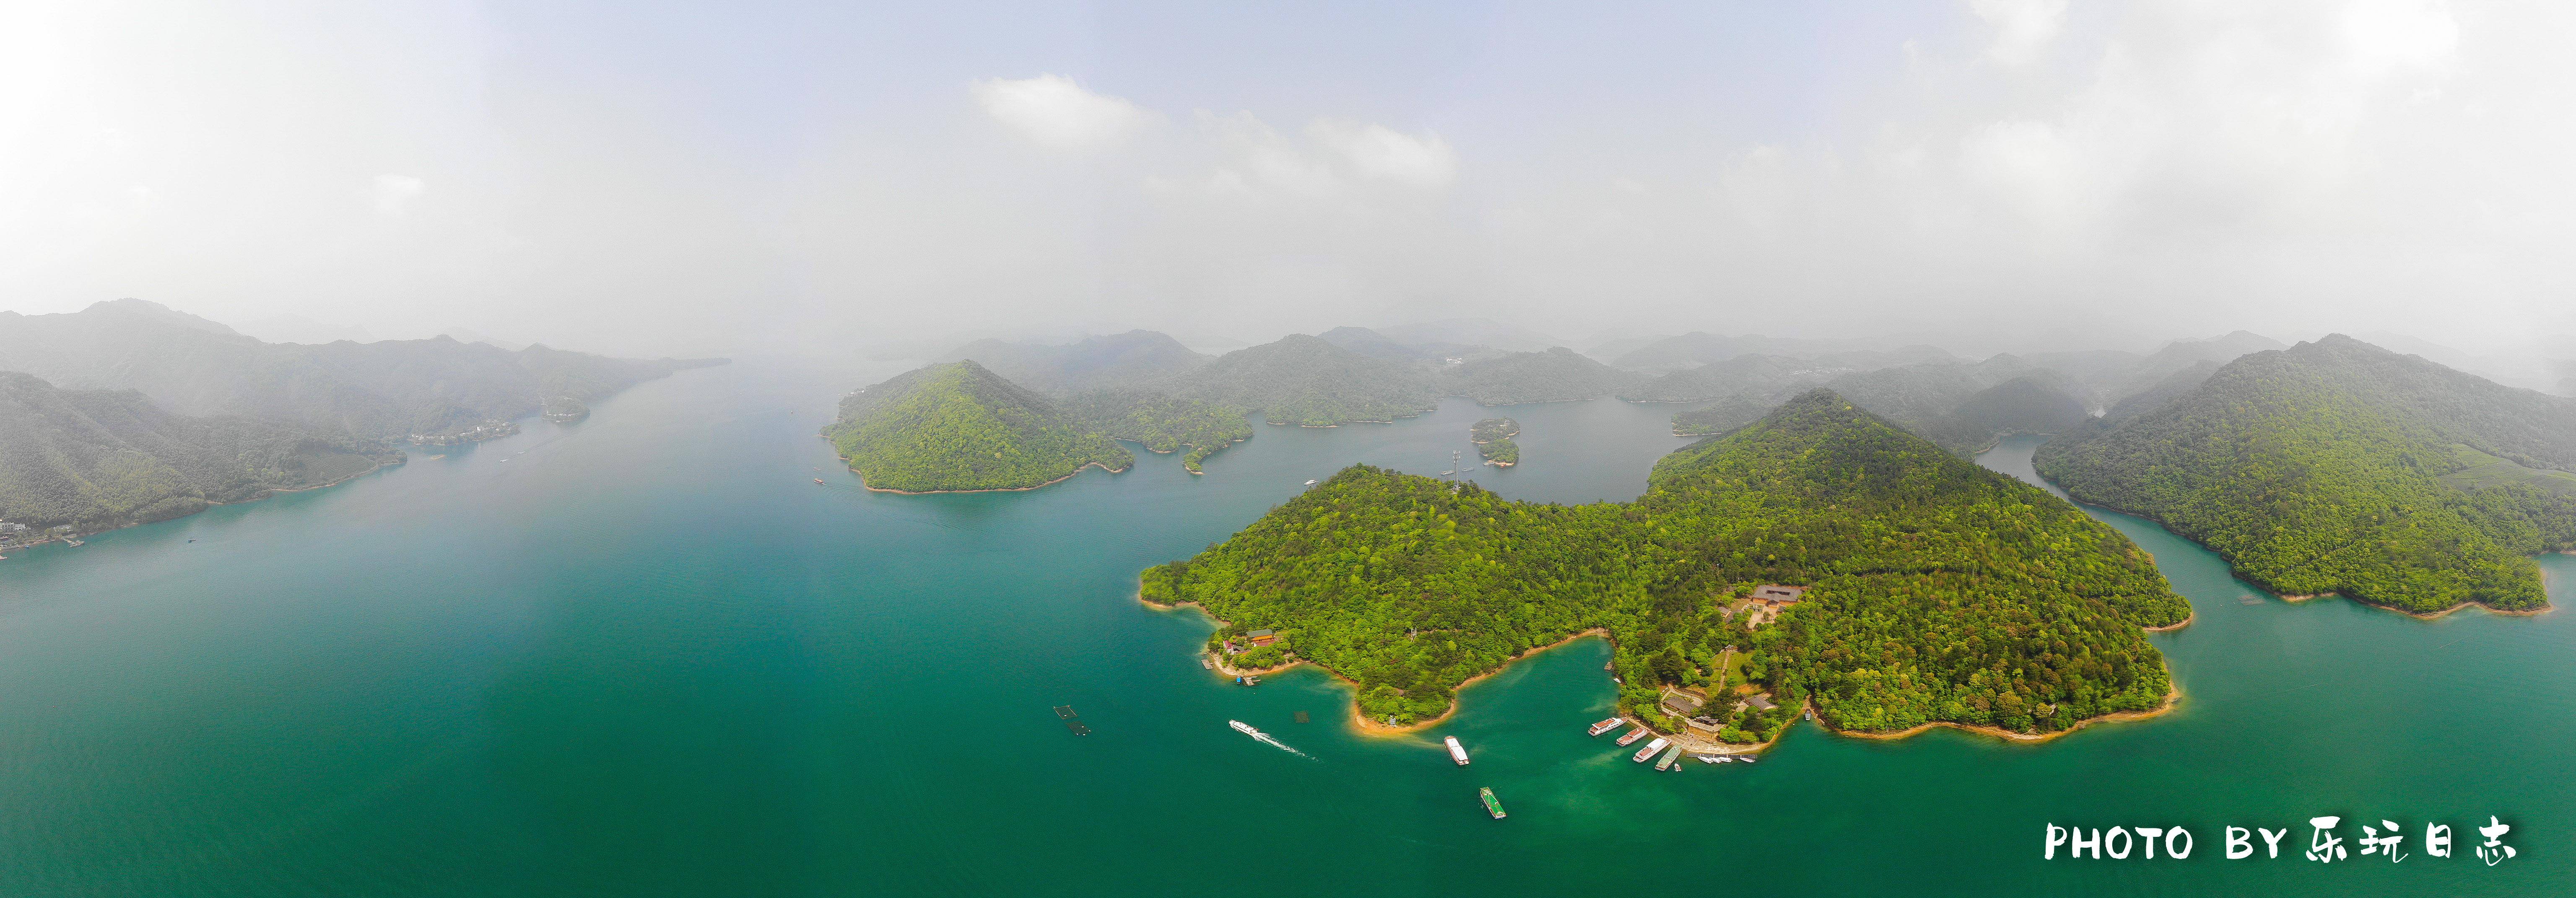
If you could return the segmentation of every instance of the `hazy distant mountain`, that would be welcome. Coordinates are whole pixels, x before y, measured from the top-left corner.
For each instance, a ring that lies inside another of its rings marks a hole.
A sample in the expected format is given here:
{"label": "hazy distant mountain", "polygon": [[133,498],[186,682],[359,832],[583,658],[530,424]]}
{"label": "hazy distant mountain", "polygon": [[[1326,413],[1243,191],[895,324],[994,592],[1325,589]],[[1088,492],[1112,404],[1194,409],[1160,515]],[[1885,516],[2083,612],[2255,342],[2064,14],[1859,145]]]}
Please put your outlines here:
{"label": "hazy distant mountain", "polygon": [[275,490],[305,488],[336,482],[401,457],[387,445],[316,431],[297,425],[231,416],[187,417],[161,410],[140,393],[124,390],[64,390],[26,373],[0,372],[0,518],[39,529],[68,524],[80,533],[183,516],[218,503],[257,499]]}
{"label": "hazy distant mountain", "polygon": [[1439,352],[1426,350],[1399,342],[1376,331],[1366,328],[1344,326],[1321,332],[1318,338],[1335,346],[1363,356],[1387,361],[1402,362],[1422,361],[1444,358]]}
{"label": "hazy distant mountain", "polygon": [[1181,377],[1172,389],[1177,395],[1223,403],[1264,414],[1271,423],[1321,426],[1350,421],[1386,421],[1427,412],[1435,407],[1440,393],[1427,371],[1355,353],[1312,335],[1292,335],[1278,341],[1229,353]]}
{"label": "hazy distant mountain", "polygon": [[1088,336],[1068,345],[1045,345],[982,339],[942,355],[941,361],[973,359],[994,373],[1023,386],[1059,396],[1087,390],[1113,388],[1131,388],[1158,383],[1206,364],[1211,357],[1192,351],[1167,334],[1139,329],[1120,334]]}
{"label": "hazy distant mountain", "polygon": [[1562,341],[1534,331],[1481,318],[1455,318],[1378,328],[1376,332],[1402,345],[1419,346],[1448,345],[1470,347],[1482,346],[1505,351],[1542,351],[1560,345]]}
{"label": "hazy distant mountain", "polygon": [[1957,357],[1935,347],[1914,344],[1886,350],[1878,340],[1816,340],[1753,335],[1731,336],[1697,332],[1661,339],[1619,355],[1610,363],[1618,367],[1656,374],[1721,361],[1743,355],[1764,354],[1826,361],[1829,356],[1847,358],[1853,367],[1881,367],[1893,365],[1959,361]]}
{"label": "hazy distant mountain", "polygon": [[[1694,402],[1739,395],[1785,398],[1801,389],[1819,384],[1844,371],[1838,368],[1822,368],[1813,362],[1789,357],[1755,354],[1735,357],[1641,381],[1619,392],[1620,398],[1640,402]],[[1744,418],[1739,425],[1761,416],[1757,414]]]}
{"label": "hazy distant mountain", "polygon": [[536,414],[547,400],[561,397],[586,403],[642,381],[718,360],[623,360],[534,346],[517,352],[447,339],[313,345],[266,343],[205,320],[142,300],[102,302],[78,313],[30,316],[0,311],[0,370],[28,372],[67,389],[135,389],[169,412],[191,416],[230,414],[300,423],[316,431],[368,439],[399,439],[413,434],[440,437],[469,430],[486,421]]}
{"label": "hazy distant mountain", "polygon": [[1591,399],[1610,395],[1641,381],[1643,376],[1613,368],[1562,346],[1539,352],[1516,352],[1492,358],[1478,359],[1440,369],[1439,381],[1443,392],[1467,397],[1481,404],[1494,405]]}
{"label": "hazy distant mountain", "polygon": [[2106,401],[2115,402],[2148,389],[2176,373],[2204,362],[2213,362],[2223,365],[2250,353],[2289,348],[2285,344],[2267,337],[2240,330],[2216,337],[2198,340],[2176,340],[2144,358],[2116,382],[2105,385]]}
{"label": "hazy distant mountain", "polygon": [[280,343],[320,344],[344,340],[359,342],[374,342],[376,338],[363,328],[331,324],[292,314],[282,314],[240,323],[235,330],[266,342]]}
{"label": "hazy distant mountain", "polygon": [[1966,453],[1986,446],[2000,432],[2053,432],[2084,421],[2088,409],[2064,375],[2035,366],[2018,356],[2000,354],[1978,363],[1949,362],[1880,368],[1823,378],[1813,369],[1799,369],[1767,356],[1741,357],[1655,381],[1670,390],[1685,376],[1715,383],[1714,376],[1698,373],[1714,369],[1743,374],[1739,382],[1754,384],[1701,407],[1678,413],[1673,420],[1676,434],[1723,434],[1768,414],[1769,409],[1818,379],[1854,404],[1955,452]]}

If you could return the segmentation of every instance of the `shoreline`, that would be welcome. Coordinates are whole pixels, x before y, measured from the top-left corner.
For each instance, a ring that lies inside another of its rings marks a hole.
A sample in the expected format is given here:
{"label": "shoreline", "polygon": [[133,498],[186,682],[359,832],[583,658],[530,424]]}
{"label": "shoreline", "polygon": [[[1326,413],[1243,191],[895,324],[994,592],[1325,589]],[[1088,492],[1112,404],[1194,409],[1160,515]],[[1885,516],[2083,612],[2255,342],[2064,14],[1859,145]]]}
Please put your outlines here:
{"label": "shoreline", "polygon": [[[1588,636],[1616,639],[1606,628],[1593,627],[1518,653],[1492,669],[1469,678],[1453,687],[1450,705],[1437,716],[1410,724],[1392,726],[1363,718],[1357,702],[1358,682],[1328,666],[1302,657],[1274,667],[1251,669],[1232,667],[1225,659],[1212,656],[1215,671],[1229,677],[1269,675],[1310,664],[1349,688],[1349,723],[1362,736],[1391,738],[1410,734],[1449,720],[1458,712],[1462,692],[1470,686],[1498,674],[1526,658]],[[1940,721],[1929,722],[1891,733],[1835,729],[1820,713],[1811,720],[1828,735],[1875,740],[1906,739],[1935,728],[1950,728],[2020,743],[2040,744],[2096,725],[2150,719],[2176,710],[2185,694],[2166,663],[2169,686],[2161,704],[2147,711],[2120,712],[2083,719],[2064,729],[2045,733],[2022,733],[1993,726]],[[1618,715],[1693,754],[1752,755],[1768,752],[1796,726],[1794,720],[1767,741],[1748,744],[1725,743],[1684,726],[1682,732],[1666,732],[1622,712]],[[1134,596],[1141,605],[1171,612],[1189,606],[1222,628],[1232,622],[1217,618],[1198,602],[1166,604],[1145,599],[1140,591]],[[2193,622],[2197,613],[2180,623],[2152,631],[2171,631]],[[1817,711],[1811,698],[1801,708],[1808,715]]]}
{"label": "shoreline", "polygon": [[[2179,630],[2193,623],[2197,617],[2196,607],[2188,614],[2184,620],[2173,624],[2160,627],[2142,627],[2144,631],[2149,633],[2168,632]],[[2188,606],[2188,599],[2185,600]]]}
{"label": "shoreline", "polygon": [[847,471],[860,476],[862,489],[874,492],[902,495],[929,495],[1029,491],[1051,486],[1073,478],[1089,468],[1098,467],[1113,475],[1125,472],[1133,467],[1132,461],[1130,466],[1112,469],[1099,462],[1087,462],[1069,473],[1049,481],[1031,486],[1019,487],[953,490],[936,490],[914,491],[876,487],[868,484],[864,475],[847,467],[848,457],[840,456]]}
{"label": "shoreline", "polygon": [[[1823,726],[1828,733],[1855,738],[1878,740],[1892,740],[1910,737],[1935,728],[1950,728],[2025,744],[2044,743],[2100,724],[2137,721],[2158,717],[2176,710],[2185,694],[2171,674],[2168,662],[2168,690],[2161,704],[2147,711],[2119,712],[2084,719],[2064,729],[2045,733],[2022,733],[1988,725],[1971,725],[1945,721],[1926,722],[1903,730],[1885,733],[1837,730],[1829,726]],[[1817,722],[1822,726],[1823,722],[1820,716]]]}
{"label": "shoreline", "polygon": [[401,450],[394,450],[394,457],[388,460],[379,460],[371,467],[334,480],[302,487],[267,489],[257,496],[228,502],[208,501],[206,508],[169,518],[153,521],[127,521],[102,529],[76,532],[60,537],[49,537],[31,542],[12,544],[7,549],[22,550],[50,544],[65,543],[117,530],[184,519],[217,507],[248,504],[266,500],[279,494],[308,492],[341,485],[361,477],[381,471],[388,467],[408,464],[409,454]]}
{"label": "shoreline", "polygon": [[[2466,608],[2475,607],[2498,615],[2515,616],[2535,616],[2555,610],[2556,604],[2547,600],[2544,581],[2544,604],[2534,609],[2499,609],[2474,600],[2464,601],[2438,611],[2423,613],[2348,595],[2332,590],[2318,593],[2300,594],[2285,593],[2238,567],[2232,558],[2196,538],[2176,531],[2170,524],[2151,515],[2127,510],[2075,496],[2069,491],[2068,500],[2080,506],[2091,506],[2151,522],[2167,532],[2217,556],[2228,565],[2229,574],[2292,604],[2327,597],[2337,597],[2361,606],[2393,612],[2421,620],[2433,620]],[[2065,488],[2042,475],[2042,479],[2054,487]],[[2576,550],[2560,550],[2559,554],[2576,554]]]}

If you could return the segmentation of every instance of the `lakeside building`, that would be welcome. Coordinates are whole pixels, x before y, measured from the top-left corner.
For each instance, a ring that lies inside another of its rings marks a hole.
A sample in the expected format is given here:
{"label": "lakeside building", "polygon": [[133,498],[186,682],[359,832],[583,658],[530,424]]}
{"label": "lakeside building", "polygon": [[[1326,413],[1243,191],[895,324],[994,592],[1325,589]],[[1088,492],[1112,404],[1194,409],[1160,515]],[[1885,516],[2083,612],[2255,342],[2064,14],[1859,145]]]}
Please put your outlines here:
{"label": "lakeside building", "polygon": [[1251,645],[1256,647],[1269,645],[1276,641],[1277,637],[1274,629],[1260,629],[1249,631],[1246,635]]}

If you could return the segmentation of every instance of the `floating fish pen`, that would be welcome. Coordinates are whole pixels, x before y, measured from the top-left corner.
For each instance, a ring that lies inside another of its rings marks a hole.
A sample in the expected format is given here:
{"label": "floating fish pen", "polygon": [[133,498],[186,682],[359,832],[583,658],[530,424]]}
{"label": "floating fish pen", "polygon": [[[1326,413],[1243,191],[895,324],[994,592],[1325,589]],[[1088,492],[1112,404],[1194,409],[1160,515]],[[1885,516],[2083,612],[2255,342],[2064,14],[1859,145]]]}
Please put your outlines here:
{"label": "floating fish pen", "polygon": [[1079,736],[1089,735],[1091,731],[1084,723],[1079,720],[1072,706],[1064,705],[1052,708],[1073,734]]}

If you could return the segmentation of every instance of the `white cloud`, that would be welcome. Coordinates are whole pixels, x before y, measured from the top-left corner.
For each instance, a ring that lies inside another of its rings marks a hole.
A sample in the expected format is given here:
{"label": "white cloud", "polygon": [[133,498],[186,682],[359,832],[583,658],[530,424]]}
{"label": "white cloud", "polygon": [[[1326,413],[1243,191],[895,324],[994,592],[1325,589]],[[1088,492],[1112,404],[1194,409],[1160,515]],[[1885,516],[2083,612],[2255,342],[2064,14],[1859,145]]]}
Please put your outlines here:
{"label": "white cloud", "polygon": [[1119,145],[1151,120],[1150,114],[1125,99],[1088,91],[1066,76],[1048,74],[1026,79],[985,79],[974,82],[969,90],[976,103],[992,118],[1042,146],[1063,151],[1093,151]]}
{"label": "white cloud", "polygon": [[2062,30],[2067,5],[2065,0],[1970,0],[1969,6],[1976,15],[1995,27],[1996,33],[1987,53],[1990,58],[2003,65],[2017,67],[2032,62]]}
{"label": "white cloud", "polygon": [[380,174],[373,179],[368,192],[372,205],[379,214],[397,217],[404,215],[410,206],[425,190],[425,183],[418,177],[395,174]]}
{"label": "white cloud", "polygon": [[1456,176],[1457,156],[1448,144],[1435,134],[1407,135],[1382,125],[1330,119],[1312,122],[1307,130],[1309,138],[1363,176],[1418,188],[1432,189],[1447,186]]}

